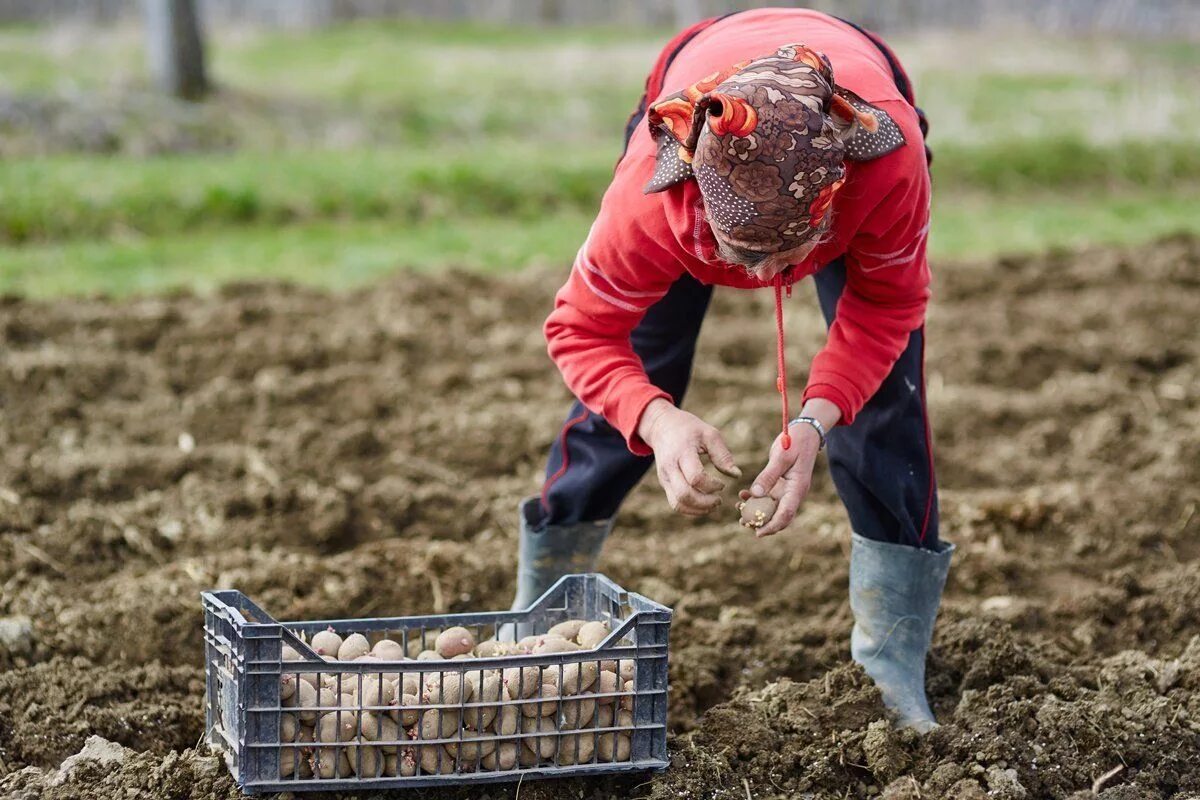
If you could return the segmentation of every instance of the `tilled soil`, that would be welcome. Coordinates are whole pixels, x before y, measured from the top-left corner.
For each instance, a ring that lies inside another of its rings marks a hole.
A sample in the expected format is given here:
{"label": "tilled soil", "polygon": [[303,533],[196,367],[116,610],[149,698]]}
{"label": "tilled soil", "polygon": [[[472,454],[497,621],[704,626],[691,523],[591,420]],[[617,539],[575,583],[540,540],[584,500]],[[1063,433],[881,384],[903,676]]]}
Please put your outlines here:
{"label": "tilled soil", "polygon": [[[202,751],[201,589],[240,588],[282,619],[393,615],[506,608],[512,591],[518,499],[536,490],[543,457],[570,399],[544,353],[540,327],[561,274],[531,272],[513,277],[405,274],[368,290],[340,295],[277,285],[238,285],[211,296],[0,302],[0,616],[30,618],[32,637],[8,636],[0,650],[0,798],[159,797],[204,799],[238,796],[223,766]],[[1200,242],[1176,238],[1132,251],[1096,251],[940,267],[929,327],[928,377],[943,505],[943,537],[959,545],[929,667],[929,693],[943,726],[925,739],[889,731],[877,693],[848,657],[847,520],[824,474],[793,531],[757,543],[736,525],[732,502],[714,519],[695,523],[673,516],[651,477],[628,502],[601,568],[617,581],[674,607],[671,674],[672,768],[653,780],[526,783],[520,797],[789,798],[1085,798],[1112,800],[1200,796]],[[758,467],[777,425],[769,297],[718,291],[701,345],[688,407],[722,428],[744,468]],[[807,362],[824,331],[809,288],[790,303],[789,348],[793,369]],[[84,767],[56,786],[53,774],[93,733],[132,749],[122,764]],[[420,797],[514,797],[512,786]]]}

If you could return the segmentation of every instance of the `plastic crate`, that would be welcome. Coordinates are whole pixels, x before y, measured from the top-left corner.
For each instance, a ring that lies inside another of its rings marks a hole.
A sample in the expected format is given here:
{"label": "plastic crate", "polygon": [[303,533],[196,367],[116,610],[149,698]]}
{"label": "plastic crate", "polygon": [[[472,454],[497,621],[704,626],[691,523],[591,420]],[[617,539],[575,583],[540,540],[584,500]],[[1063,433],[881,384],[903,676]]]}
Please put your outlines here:
{"label": "plastic crate", "polygon": [[[425,787],[662,770],[668,765],[666,746],[669,608],[621,588],[601,574],[566,575],[525,611],[279,623],[237,590],[204,592],[207,742],[223,753],[238,785],[247,793]],[[491,638],[511,642],[522,636],[543,633],[557,623],[576,618],[607,621],[612,632],[593,650],[452,660],[326,661],[304,642],[328,627],[344,637],[361,632],[373,645],[384,637],[398,642],[407,654],[432,648],[438,632],[455,625],[469,629],[478,643]],[[414,676],[434,693],[409,706],[371,705],[372,695],[387,694],[381,681],[394,678],[400,688]],[[319,720],[327,714],[353,732],[350,740],[333,743],[306,741],[305,729],[291,723],[306,715]],[[572,694],[571,674],[591,674],[592,666],[599,672],[614,666],[631,676],[630,692],[618,676],[614,691],[602,691],[599,678],[588,690]],[[497,670],[524,670],[499,674],[518,696],[533,678],[539,688],[532,696],[509,698],[507,690],[495,695],[481,689],[476,697],[454,699],[486,683]],[[331,689],[301,706],[300,681]],[[323,759],[330,776],[303,777],[303,762]],[[405,726],[404,712],[433,715],[426,728]],[[565,696],[542,695],[545,680],[566,688]],[[620,737],[628,737],[628,759],[606,761],[601,755],[624,756]],[[298,652],[300,660],[281,660],[285,644]],[[294,682],[292,698],[283,702],[284,681]],[[503,768],[515,745],[519,760],[510,768]],[[456,714],[479,734],[454,724]],[[297,728],[291,741],[280,735],[285,728]],[[501,760],[499,764],[485,756],[489,748]],[[396,729],[382,721],[397,716]]]}

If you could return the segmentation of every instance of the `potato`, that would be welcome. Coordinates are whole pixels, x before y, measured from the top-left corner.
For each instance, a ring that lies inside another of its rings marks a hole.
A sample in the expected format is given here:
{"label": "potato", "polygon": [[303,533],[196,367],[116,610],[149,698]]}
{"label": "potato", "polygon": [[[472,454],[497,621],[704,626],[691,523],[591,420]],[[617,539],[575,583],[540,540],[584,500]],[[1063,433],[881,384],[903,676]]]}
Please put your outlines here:
{"label": "potato", "polygon": [[543,637],[539,635],[529,635],[516,642],[514,648],[517,652],[529,654]]}
{"label": "potato", "polygon": [[398,774],[403,777],[410,777],[416,774],[417,770],[417,764],[416,755],[412,747],[406,747],[401,749],[400,753],[396,757]]}
{"label": "potato", "polygon": [[296,741],[296,737],[299,731],[299,720],[295,714],[287,712],[281,712],[279,728],[280,732],[279,738],[280,742],[291,742]]}
{"label": "potato", "polygon": [[331,689],[340,694],[354,694],[357,689],[357,675],[353,673],[321,673],[320,682],[321,687]]}
{"label": "potato", "polygon": [[526,717],[522,720],[521,727],[522,732],[527,734],[538,733],[544,733],[550,735],[525,738],[522,741],[541,758],[548,759],[554,756],[556,745],[556,738],[555,734],[557,730],[555,722],[551,718],[539,716],[535,717]]}
{"label": "potato", "polygon": [[427,740],[444,739],[455,735],[461,726],[461,716],[457,711],[449,710],[430,709],[423,713],[420,720],[420,740]]}
{"label": "potato", "polygon": [[406,672],[399,675],[394,682],[397,683],[398,694],[408,694],[420,696],[421,692],[421,685],[420,674],[415,672]]}
{"label": "potato", "polygon": [[421,704],[419,696],[406,693],[401,696],[399,704],[400,708],[397,712],[393,712],[393,718],[399,717],[398,721],[406,727],[416,724],[422,713],[420,709],[416,709],[404,708],[408,706],[416,706]]}
{"label": "potato", "polygon": [[281,661],[298,661],[303,660],[299,653],[299,652],[289,645],[283,644],[281,650]]}
{"label": "potato", "polygon": [[634,660],[621,660],[619,663],[618,676],[622,682],[630,681],[634,680],[635,664]]}
{"label": "potato", "polygon": [[512,667],[504,670],[502,680],[510,696],[515,699],[527,698],[535,693],[542,682],[541,670],[537,667],[532,666],[522,668]]}
{"label": "potato", "polygon": [[313,774],[322,779],[328,779],[346,777],[352,774],[352,769],[344,750],[333,747],[324,747],[310,756],[309,761]]}
{"label": "potato", "polygon": [[774,515],[778,504],[775,499],[768,496],[762,497],[753,497],[736,505],[741,514],[739,519],[741,526],[751,529],[757,529],[766,525]]}
{"label": "potato", "polygon": [[296,674],[300,681],[309,684],[314,690],[320,686],[321,682],[321,673],[313,672],[300,672]]}
{"label": "potato", "polygon": [[520,721],[521,713],[516,705],[505,705],[500,707],[499,711],[492,723],[492,728],[495,733],[506,736],[515,734],[518,729]]}
{"label": "potato", "polygon": [[597,734],[596,750],[597,760],[604,762],[623,762],[630,760],[631,746],[631,734],[615,732],[614,733]]}
{"label": "potato", "polygon": [[597,680],[599,670],[595,662],[584,662],[567,664],[563,668],[559,689],[564,696],[579,694],[588,690]]}
{"label": "potato", "polygon": [[423,661],[432,660],[440,660],[443,658],[436,651],[430,650],[422,650],[417,656],[417,660]]}
{"label": "potato", "polygon": [[327,630],[318,632],[313,637],[310,645],[314,652],[323,657],[337,655],[342,644],[342,638],[334,632],[333,628],[329,627]]}
{"label": "potato", "polygon": [[616,712],[616,704],[609,705],[599,705],[596,710],[595,719],[596,724],[595,727],[602,728],[612,727]]}
{"label": "potato", "polygon": [[475,649],[475,656],[482,658],[486,658],[501,657],[509,654],[512,643],[506,643],[492,639],[479,643]]}
{"label": "potato", "polygon": [[324,714],[318,720],[315,731],[317,741],[329,744],[354,740],[357,735],[359,726],[356,712],[335,711]]}
{"label": "potato", "polygon": [[555,636],[548,636],[541,639],[534,647],[532,651],[533,654],[548,654],[562,652],[572,652],[581,649],[580,646],[561,637]]}
{"label": "potato", "polygon": [[595,735],[590,733],[582,733],[578,734],[562,736],[559,741],[557,761],[559,765],[566,766],[591,761],[595,748]]}
{"label": "potato", "polygon": [[511,770],[517,765],[521,746],[515,741],[503,741],[498,744],[494,751],[482,757],[481,766],[488,770]]}
{"label": "potato", "polygon": [[322,711],[340,708],[340,696],[334,689],[323,687],[318,690],[318,705]]}
{"label": "potato", "polygon": [[380,675],[363,675],[363,686],[361,694],[362,700],[361,704],[364,709],[369,709],[393,705],[395,698],[395,685],[385,679]]}
{"label": "potato", "polygon": [[558,709],[557,698],[559,694],[558,687],[548,682],[543,684],[534,696],[544,701],[542,702],[529,702],[522,704],[522,712],[524,716],[529,717],[554,715]]}
{"label": "potato", "polygon": [[464,674],[453,672],[433,673],[426,675],[423,696],[424,703],[431,704],[456,705],[465,702],[471,702],[472,685],[466,682]]}
{"label": "potato", "polygon": [[597,705],[596,700],[590,697],[577,700],[563,701],[560,718],[562,729],[569,730],[582,728],[586,726],[592,721]]}
{"label": "potato", "polygon": [[319,713],[316,708],[319,699],[316,689],[306,682],[302,681],[297,685],[297,690],[283,705],[304,710],[298,711],[298,718],[303,722],[314,722]]}
{"label": "potato", "polygon": [[[280,778],[285,779],[306,779],[312,777],[312,769],[306,756],[302,754],[300,748],[293,748],[289,747],[280,749]],[[298,777],[295,770],[299,767]]]}
{"label": "potato", "polygon": [[369,653],[371,649],[370,643],[362,633],[353,633],[342,642],[336,652],[338,660],[343,661],[352,661],[360,657]]}
{"label": "potato", "polygon": [[406,660],[404,648],[397,642],[393,640],[385,638],[376,643],[372,648],[370,653],[380,659],[386,661],[401,661]]}
{"label": "potato", "polygon": [[[495,703],[507,698],[507,693],[503,686],[501,677],[495,674],[485,675],[480,683],[478,674],[467,675],[467,681],[471,683],[471,692],[472,702],[482,703],[486,702]],[[468,727],[478,731],[487,728],[494,719],[499,710],[497,705],[469,707],[463,710],[464,724]]]}
{"label": "potato", "polygon": [[621,690],[629,694],[620,698],[619,705],[621,709],[628,711],[633,711],[634,695],[633,696],[634,688],[632,680],[627,680]]}
{"label": "potato", "polygon": [[[598,694],[602,695],[620,691],[620,683],[616,673],[605,671],[600,671],[594,691]],[[598,698],[598,702],[603,705],[613,704],[618,698],[611,696],[602,696]]]}
{"label": "potato", "polygon": [[448,752],[459,756],[464,763],[474,762],[479,758],[495,751],[496,742],[491,733],[474,731],[463,729],[462,734],[462,741],[449,742],[445,745]]}
{"label": "potato", "polygon": [[475,647],[475,639],[471,632],[465,628],[456,626],[447,629],[437,636],[434,648],[438,654],[444,658],[451,658],[461,655],[469,655]]}
{"label": "potato", "polygon": [[524,767],[537,765],[543,761],[539,754],[531,747],[527,740],[521,740],[518,757],[519,764]]}
{"label": "potato", "polygon": [[381,744],[377,744],[386,753],[397,753],[398,742],[407,738],[403,733],[395,721],[385,714],[379,714],[372,712],[363,712],[359,729],[364,739]]}
{"label": "potato", "polygon": [[281,701],[285,701],[291,698],[294,694],[296,690],[297,679],[294,674],[283,674],[280,680],[280,697]]}
{"label": "potato", "polygon": [[350,745],[345,748],[345,752],[350,765],[355,774],[361,777],[369,778],[380,777],[383,773],[385,756],[378,747]]}
{"label": "potato", "polygon": [[594,649],[610,634],[610,627],[606,622],[598,621],[593,621],[585,624],[581,627],[577,635],[576,640],[584,649]]}
{"label": "potato", "polygon": [[399,769],[399,756],[396,754],[385,754],[383,757],[383,776],[390,777],[397,777]]}
{"label": "potato", "polygon": [[455,771],[455,758],[441,745],[426,745],[413,748],[419,751],[417,758],[421,773],[428,774],[449,774]]}
{"label": "potato", "polygon": [[588,621],[581,619],[571,619],[560,623],[553,626],[548,630],[547,635],[552,636],[558,636],[568,640],[575,640],[581,627]]}

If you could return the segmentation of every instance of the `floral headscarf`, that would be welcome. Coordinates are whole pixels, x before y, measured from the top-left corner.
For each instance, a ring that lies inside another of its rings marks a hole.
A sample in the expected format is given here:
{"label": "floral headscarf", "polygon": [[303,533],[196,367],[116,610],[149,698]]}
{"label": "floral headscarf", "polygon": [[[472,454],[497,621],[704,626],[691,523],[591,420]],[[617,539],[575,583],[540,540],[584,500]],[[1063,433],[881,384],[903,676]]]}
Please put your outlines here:
{"label": "floral headscarf", "polygon": [[650,106],[646,119],[658,144],[656,172],[643,191],[651,194],[696,177],[713,225],[733,247],[769,254],[803,245],[819,228],[845,176],[845,160],[871,160],[902,146],[905,140],[896,123],[886,114],[834,83],[831,64],[824,55],[801,44],[790,44],[765,57],[740,62]]}

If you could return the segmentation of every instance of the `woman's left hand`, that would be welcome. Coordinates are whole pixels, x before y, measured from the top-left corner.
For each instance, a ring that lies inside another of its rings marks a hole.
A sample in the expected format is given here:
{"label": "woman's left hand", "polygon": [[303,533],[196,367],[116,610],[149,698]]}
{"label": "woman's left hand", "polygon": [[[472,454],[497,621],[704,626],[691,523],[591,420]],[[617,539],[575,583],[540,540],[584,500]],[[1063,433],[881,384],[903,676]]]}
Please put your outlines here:
{"label": "woman's left hand", "polygon": [[754,481],[751,491],[743,490],[740,494],[741,500],[769,495],[777,500],[776,512],[767,523],[755,531],[756,539],[772,535],[787,527],[794,519],[811,486],[812,474],[820,445],[820,437],[810,425],[793,425],[791,430],[792,444],[786,451],[782,445],[782,435],[777,436],[771,448],[767,465]]}
{"label": "woman's left hand", "polygon": [[[790,426],[791,446],[784,450],[781,436],[777,436],[771,448],[767,465],[754,481],[751,490],[739,493],[742,500],[770,495],[777,500],[777,509],[769,521],[756,531],[756,539],[772,535],[787,527],[793,520],[810,489],[815,461],[821,445],[821,438],[815,428],[808,424],[800,423]],[[821,398],[809,398],[800,415],[816,418],[827,430],[832,430],[841,418],[841,411],[834,403]]]}

